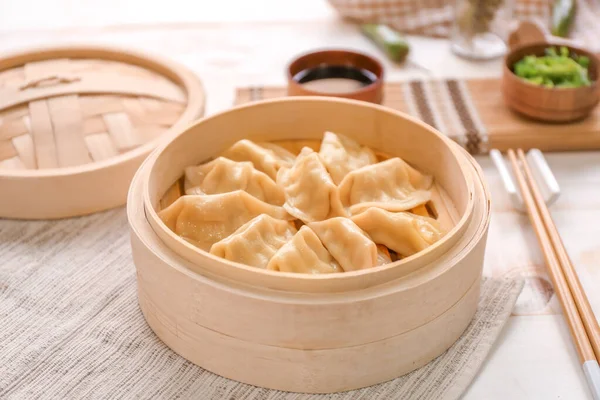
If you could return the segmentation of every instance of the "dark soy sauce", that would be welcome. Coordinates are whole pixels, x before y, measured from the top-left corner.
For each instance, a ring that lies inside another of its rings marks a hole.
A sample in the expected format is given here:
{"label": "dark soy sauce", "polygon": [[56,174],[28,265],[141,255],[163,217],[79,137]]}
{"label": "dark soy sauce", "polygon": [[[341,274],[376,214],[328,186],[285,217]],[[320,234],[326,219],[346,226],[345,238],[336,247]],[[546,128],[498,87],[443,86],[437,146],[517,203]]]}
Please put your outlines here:
{"label": "dark soy sauce", "polygon": [[308,89],[313,91],[332,94],[337,93],[350,93],[358,90],[375,82],[377,79],[376,75],[370,71],[352,66],[334,65],[328,65],[324,64],[316,67],[303,70],[294,75],[293,79]]}

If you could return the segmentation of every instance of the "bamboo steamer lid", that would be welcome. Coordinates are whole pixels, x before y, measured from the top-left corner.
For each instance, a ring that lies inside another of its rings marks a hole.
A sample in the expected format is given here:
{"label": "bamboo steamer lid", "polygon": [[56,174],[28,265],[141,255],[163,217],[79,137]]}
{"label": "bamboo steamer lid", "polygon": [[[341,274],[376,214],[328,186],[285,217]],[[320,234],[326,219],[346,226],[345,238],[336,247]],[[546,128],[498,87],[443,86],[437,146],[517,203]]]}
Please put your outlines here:
{"label": "bamboo steamer lid", "polygon": [[158,143],[203,114],[205,98],[201,83],[193,73],[182,66],[169,61],[120,49],[101,47],[81,46],[37,49],[0,58],[0,194],[0,217],[24,219],[54,219],[88,214],[124,204],[130,182],[141,162]]}

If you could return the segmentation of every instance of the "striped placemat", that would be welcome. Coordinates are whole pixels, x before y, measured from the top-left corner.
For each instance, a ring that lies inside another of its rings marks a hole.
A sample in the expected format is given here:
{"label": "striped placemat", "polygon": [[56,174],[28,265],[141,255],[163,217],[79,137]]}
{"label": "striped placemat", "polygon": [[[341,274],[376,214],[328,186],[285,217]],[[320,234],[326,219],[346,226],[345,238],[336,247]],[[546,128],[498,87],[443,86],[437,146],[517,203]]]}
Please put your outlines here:
{"label": "striped placemat", "polygon": [[[500,83],[500,79],[482,79],[464,80],[448,79],[446,80],[417,80],[389,83],[385,84],[383,105],[407,113],[420,119],[442,132],[462,146],[471,154],[484,154],[493,148],[504,150],[511,148],[538,148],[543,151],[586,150],[600,149],[600,112],[598,108],[589,118],[571,124],[553,124],[534,121],[520,116],[507,109],[502,98]],[[238,88],[235,103],[240,104],[260,100],[286,96],[286,87],[276,87],[254,86]]]}

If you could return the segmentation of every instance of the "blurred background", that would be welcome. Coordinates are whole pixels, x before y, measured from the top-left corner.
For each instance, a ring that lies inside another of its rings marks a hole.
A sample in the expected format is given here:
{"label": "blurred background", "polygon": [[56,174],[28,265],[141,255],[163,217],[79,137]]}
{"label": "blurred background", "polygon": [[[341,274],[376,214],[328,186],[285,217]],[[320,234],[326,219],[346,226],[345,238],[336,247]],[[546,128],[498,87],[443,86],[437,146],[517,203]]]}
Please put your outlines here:
{"label": "blurred background", "polygon": [[301,2],[274,0],[219,0],[215,1],[201,0],[196,1],[182,0],[164,1],[120,0],[55,0],[51,1],[35,0],[1,0],[0,5],[0,28],[4,31],[13,30],[60,28],[95,28],[121,24],[171,24],[207,22],[229,22],[253,20],[258,21],[296,21],[331,17],[335,12],[325,0],[305,0]]}
{"label": "blurred background", "polygon": [[90,43],[108,44],[143,50],[167,56],[184,64],[200,75],[208,93],[207,114],[232,105],[236,87],[258,84],[269,85],[281,85],[285,83],[284,69],[288,62],[299,53],[321,47],[339,47],[356,49],[378,57],[384,64],[388,80],[437,77],[479,77],[498,76],[500,60],[474,63],[454,56],[447,39],[422,36],[405,35],[411,47],[409,63],[398,64],[391,61],[368,39],[361,33],[358,24],[343,20],[327,0],[305,0],[301,2],[274,0],[242,0],[196,1],[174,0],[166,2],[153,2],[137,0],[55,0],[51,1],[31,0],[0,0],[0,51],[7,52],[49,44]]}

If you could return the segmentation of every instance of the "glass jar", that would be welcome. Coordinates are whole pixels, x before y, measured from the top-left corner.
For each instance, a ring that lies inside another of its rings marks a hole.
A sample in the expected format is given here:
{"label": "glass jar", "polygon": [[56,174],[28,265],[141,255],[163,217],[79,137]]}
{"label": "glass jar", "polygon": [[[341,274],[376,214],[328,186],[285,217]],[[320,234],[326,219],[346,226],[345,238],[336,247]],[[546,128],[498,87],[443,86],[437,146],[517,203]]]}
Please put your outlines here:
{"label": "glass jar", "polygon": [[513,14],[513,0],[456,0],[455,17],[451,39],[451,46],[454,53],[465,58],[482,60],[495,58],[504,55],[507,50],[507,42]]}

